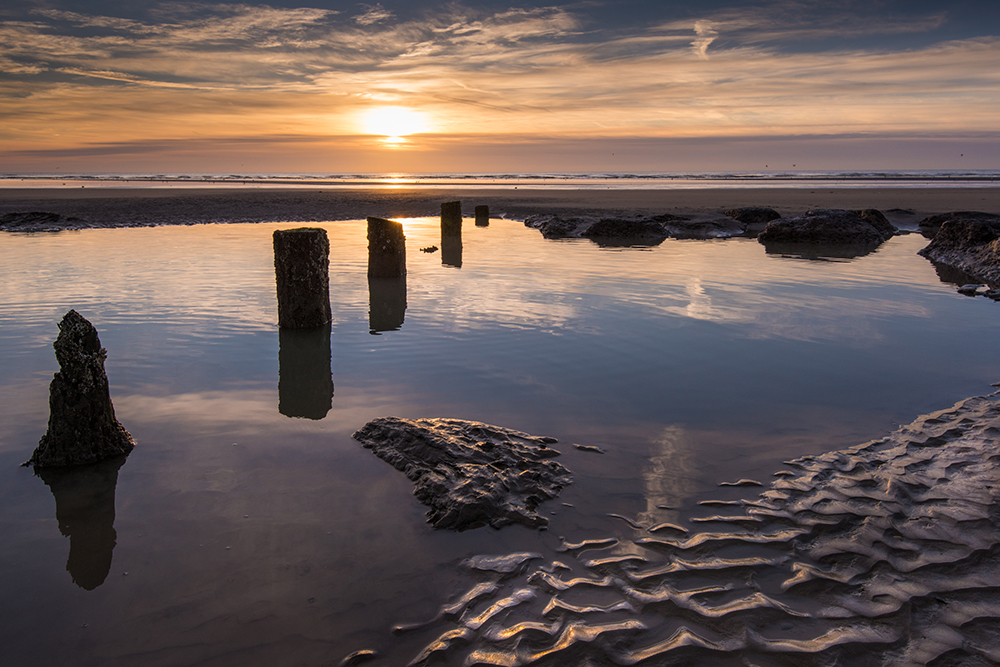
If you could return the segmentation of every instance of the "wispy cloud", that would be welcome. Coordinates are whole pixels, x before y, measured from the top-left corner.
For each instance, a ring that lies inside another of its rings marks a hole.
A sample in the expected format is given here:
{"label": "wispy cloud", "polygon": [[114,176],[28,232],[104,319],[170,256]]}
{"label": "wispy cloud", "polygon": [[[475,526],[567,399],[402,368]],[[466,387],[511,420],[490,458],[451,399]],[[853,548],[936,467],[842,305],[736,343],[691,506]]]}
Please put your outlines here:
{"label": "wispy cloud", "polygon": [[0,24],[0,108],[5,118],[0,135],[14,150],[91,142],[181,140],[186,137],[341,136],[355,132],[357,113],[377,103],[400,104],[420,109],[434,119],[432,132],[460,135],[675,137],[861,133],[1000,131],[1000,36],[925,44],[901,50],[859,42],[864,36],[918,34],[935,29],[946,19],[942,13],[860,19],[857,12],[832,12],[815,3],[790,0],[761,7],[720,10],[678,21],[611,30],[589,22],[578,6],[513,9],[490,13],[452,4],[433,14],[402,19],[380,5],[362,5],[359,13],[340,13],[324,9],[182,3],[158,5],[148,21],[44,9]]}

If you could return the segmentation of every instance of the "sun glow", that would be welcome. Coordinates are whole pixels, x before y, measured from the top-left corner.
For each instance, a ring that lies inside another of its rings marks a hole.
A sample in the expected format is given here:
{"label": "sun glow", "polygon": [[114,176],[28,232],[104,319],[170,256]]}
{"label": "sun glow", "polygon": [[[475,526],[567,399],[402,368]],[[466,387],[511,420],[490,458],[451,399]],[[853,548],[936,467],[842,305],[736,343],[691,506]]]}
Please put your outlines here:
{"label": "sun glow", "polygon": [[405,137],[412,134],[423,132],[427,130],[427,121],[424,114],[404,107],[378,107],[363,112],[360,125],[366,134],[381,135],[383,143],[392,146],[396,146],[407,143]]}

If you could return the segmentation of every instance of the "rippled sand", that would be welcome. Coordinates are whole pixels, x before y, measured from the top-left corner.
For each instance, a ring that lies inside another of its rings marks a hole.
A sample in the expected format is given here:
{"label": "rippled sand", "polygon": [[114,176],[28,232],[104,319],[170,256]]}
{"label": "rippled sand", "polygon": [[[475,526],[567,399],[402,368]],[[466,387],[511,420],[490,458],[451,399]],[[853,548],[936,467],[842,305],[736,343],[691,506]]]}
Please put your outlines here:
{"label": "rippled sand", "polygon": [[445,605],[429,622],[396,626],[396,633],[427,632],[434,637],[410,664],[517,665],[676,665],[856,665],[997,664],[1000,653],[1000,392],[963,401],[949,409],[924,416],[885,438],[846,450],[792,460],[767,491],[726,514],[699,519],[691,528],[669,524],[641,527],[628,542],[612,537],[562,545],[563,557],[551,561],[534,552],[478,557],[464,562],[472,581],[466,593]]}

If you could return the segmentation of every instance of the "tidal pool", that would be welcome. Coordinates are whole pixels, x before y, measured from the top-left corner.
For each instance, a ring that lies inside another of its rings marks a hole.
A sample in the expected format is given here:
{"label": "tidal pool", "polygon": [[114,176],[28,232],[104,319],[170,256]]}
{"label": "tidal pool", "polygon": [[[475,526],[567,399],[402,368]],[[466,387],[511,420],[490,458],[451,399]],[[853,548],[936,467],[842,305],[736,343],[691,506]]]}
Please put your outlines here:
{"label": "tidal pool", "polygon": [[[569,562],[564,545],[604,539],[632,545],[654,525],[668,523],[690,528],[721,510],[707,501],[754,500],[791,458],[841,450],[887,434],[918,416],[989,391],[1000,375],[995,346],[1000,303],[958,295],[917,252],[927,241],[916,235],[895,237],[873,254],[851,259],[814,260],[767,254],[755,240],[675,241],[648,248],[602,248],[588,240],[547,241],[515,221],[493,220],[488,228],[466,224],[462,247],[424,254],[418,248],[441,244],[437,218],[406,219],[408,273],[404,281],[368,283],[364,221],[319,223],[330,235],[332,329],[313,334],[278,333],[271,233],[290,224],[180,226],[0,236],[0,644],[6,665],[333,665],[358,649],[378,652],[371,665],[407,665],[446,631],[440,624],[393,633],[393,626],[430,620],[478,581],[461,563],[474,556],[533,553],[539,563]],[[459,533],[431,529],[406,477],[362,448],[350,435],[373,418],[389,416],[472,419],[554,438],[575,482],[540,510],[551,522],[546,530],[482,528]],[[72,475],[37,476],[22,466],[46,429],[56,323],[73,307],[100,331],[116,414],[138,443],[130,458]],[[627,639],[642,631],[629,623],[666,630],[684,626],[685,608],[657,603],[628,612],[596,589],[593,609],[539,608],[533,622],[559,625],[569,616],[592,616]],[[723,664],[720,649],[747,624],[736,608],[723,622],[698,636],[718,641],[715,649],[688,642],[687,654],[629,653],[652,664]],[[526,625],[518,660],[555,664],[602,664],[615,661],[595,634],[560,655],[531,648],[546,631]],[[425,656],[428,664],[516,664],[475,635]],[[471,603],[466,611],[488,632],[492,606],[524,589],[524,576]],[[789,642],[810,634],[802,625],[788,628]],[[720,486],[741,479],[761,481],[760,487]],[[773,664],[802,664],[778,651]],[[725,658],[739,665],[745,642]]]}

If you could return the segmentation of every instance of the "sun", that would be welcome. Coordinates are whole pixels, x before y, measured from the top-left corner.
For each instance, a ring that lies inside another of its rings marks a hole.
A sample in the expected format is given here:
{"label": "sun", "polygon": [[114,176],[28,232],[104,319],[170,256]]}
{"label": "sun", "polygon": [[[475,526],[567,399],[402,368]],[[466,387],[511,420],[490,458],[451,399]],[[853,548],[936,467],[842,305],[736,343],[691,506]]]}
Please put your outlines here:
{"label": "sun", "polygon": [[398,145],[406,142],[405,136],[427,131],[427,120],[423,113],[404,107],[378,107],[364,111],[361,116],[361,127],[366,134],[379,135],[383,137],[382,142],[391,145]]}

